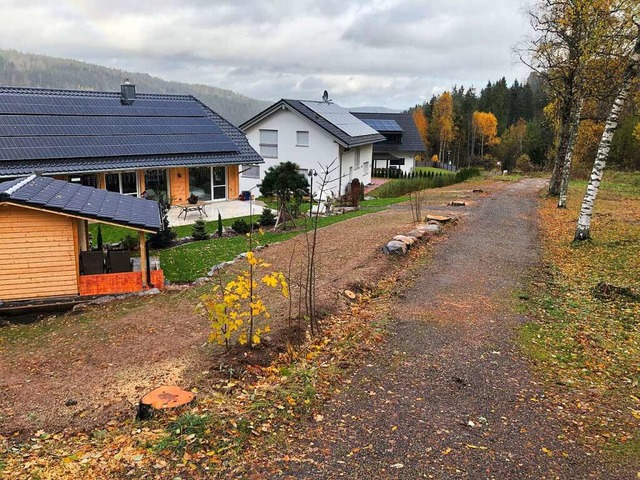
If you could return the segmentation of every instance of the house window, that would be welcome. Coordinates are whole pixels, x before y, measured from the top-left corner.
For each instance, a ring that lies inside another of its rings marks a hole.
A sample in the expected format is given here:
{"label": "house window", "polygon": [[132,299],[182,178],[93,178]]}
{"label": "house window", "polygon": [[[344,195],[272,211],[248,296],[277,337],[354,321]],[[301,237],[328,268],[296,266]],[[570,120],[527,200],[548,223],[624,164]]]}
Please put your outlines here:
{"label": "house window", "polygon": [[360,148],[356,148],[354,154],[354,169],[358,169],[361,167]]}
{"label": "house window", "polygon": [[241,167],[242,173],[242,177],[247,178],[260,178],[260,166],[258,165],[242,165]]}
{"label": "house window", "polygon": [[296,146],[304,147],[308,147],[309,145],[309,132],[307,131],[297,131],[296,134]]}
{"label": "house window", "polygon": [[393,159],[391,160],[390,161],[390,165],[393,166],[404,166],[405,164],[405,159]]}
{"label": "house window", "polygon": [[366,175],[369,171],[369,162],[364,162],[362,166],[365,173]]}
{"label": "house window", "polygon": [[71,183],[78,183],[82,185],[91,187],[95,188],[99,187],[98,186],[97,174],[83,174],[85,175],[75,176],[70,178]]}
{"label": "house window", "polygon": [[267,158],[278,158],[278,130],[266,130],[260,129],[260,153],[262,157]]}
{"label": "house window", "polygon": [[106,189],[110,191],[133,196],[138,195],[137,180],[137,176],[136,172],[119,172],[115,173],[107,173],[105,176]]}

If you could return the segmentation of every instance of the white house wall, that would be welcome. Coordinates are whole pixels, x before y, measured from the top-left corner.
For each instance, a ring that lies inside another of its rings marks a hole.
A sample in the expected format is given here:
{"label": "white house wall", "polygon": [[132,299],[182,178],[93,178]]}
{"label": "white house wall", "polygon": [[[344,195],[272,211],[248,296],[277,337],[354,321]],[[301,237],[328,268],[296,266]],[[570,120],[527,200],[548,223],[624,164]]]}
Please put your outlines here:
{"label": "white house wall", "polygon": [[[373,151],[372,144],[368,144],[360,147],[355,147],[351,149],[344,151],[342,157],[342,168],[343,176],[341,184],[343,194],[347,184],[353,179],[357,179],[365,185],[371,183],[371,173],[372,151]],[[360,165],[357,169],[355,165],[356,150],[360,149]]]}
{"label": "white house wall", "polygon": [[[260,129],[278,130],[278,158],[265,158],[265,163],[260,165],[260,174],[262,179],[267,169],[281,162],[293,162],[298,164],[301,169],[311,169],[320,170],[320,165],[327,165],[335,159],[337,165],[339,146],[328,134],[312,123],[297,114],[286,109],[282,109],[272,114],[247,130],[246,135],[251,146],[260,154]],[[240,191],[248,190],[260,183],[260,179],[247,178],[240,175]],[[309,131],[309,147],[296,146],[296,131]]]}

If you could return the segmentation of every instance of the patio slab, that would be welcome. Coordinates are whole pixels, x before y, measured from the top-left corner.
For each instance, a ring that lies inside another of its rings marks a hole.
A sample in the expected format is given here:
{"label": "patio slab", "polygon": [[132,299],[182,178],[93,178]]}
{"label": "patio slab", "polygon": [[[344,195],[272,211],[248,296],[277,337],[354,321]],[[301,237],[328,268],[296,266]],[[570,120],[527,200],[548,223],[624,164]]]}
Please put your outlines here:
{"label": "patio slab", "polygon": [[[214,202],[208,202],[204,207],[207,216],[203,215],[201,217],[198,211],[188,211],[185,218],[181,208],[177,206],[171,206],[168,217],[170,226],[174,227],[177,226],[194,224],[200,217],[206,221],[213,221],[217,220],[218,212],[219,211],[223,219],[235,218],[239,217],[248,216],[251,214],[249,201],[231,200],[232,201]],[[257,216],[261,214],[264,206],[266,205],[262,202],[253,200],[253,215]]]}

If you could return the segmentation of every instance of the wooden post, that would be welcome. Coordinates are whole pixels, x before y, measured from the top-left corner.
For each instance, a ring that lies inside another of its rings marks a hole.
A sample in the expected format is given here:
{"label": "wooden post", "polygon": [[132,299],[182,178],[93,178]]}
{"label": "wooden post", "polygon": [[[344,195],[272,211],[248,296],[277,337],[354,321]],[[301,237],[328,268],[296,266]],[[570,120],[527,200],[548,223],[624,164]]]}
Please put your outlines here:
{"label": "wooden post", "polygon": [[145,232],[139,231],[140,255],[140,260],[142,280],[142,285],[143,289],[147,287],[147,273],[148,267],[147,263],[146,246],[146,237]]}

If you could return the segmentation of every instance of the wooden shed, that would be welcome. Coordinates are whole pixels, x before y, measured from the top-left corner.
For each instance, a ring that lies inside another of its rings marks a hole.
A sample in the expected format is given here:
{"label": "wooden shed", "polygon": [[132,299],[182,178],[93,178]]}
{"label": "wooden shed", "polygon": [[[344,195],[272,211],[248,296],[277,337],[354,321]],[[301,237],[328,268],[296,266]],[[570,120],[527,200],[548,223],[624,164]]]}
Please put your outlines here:
{"label": "wooden shed", "polygon": [[[145,234],[159,232],[163,223],[157,202],[44,177],[32,175],[28,177],[0,183],[0,303],[141,291],[151,285],[162,287],[164,280],[161,270],[149,271],[147,263]],[[140,271],[130,271],[126,266],[114,272],[102,251],[90,252],[88,234],[88,221],[122,226],[138,232],[140,243]],[[80,259],[90,259],[94,265],[91,271]]]}

